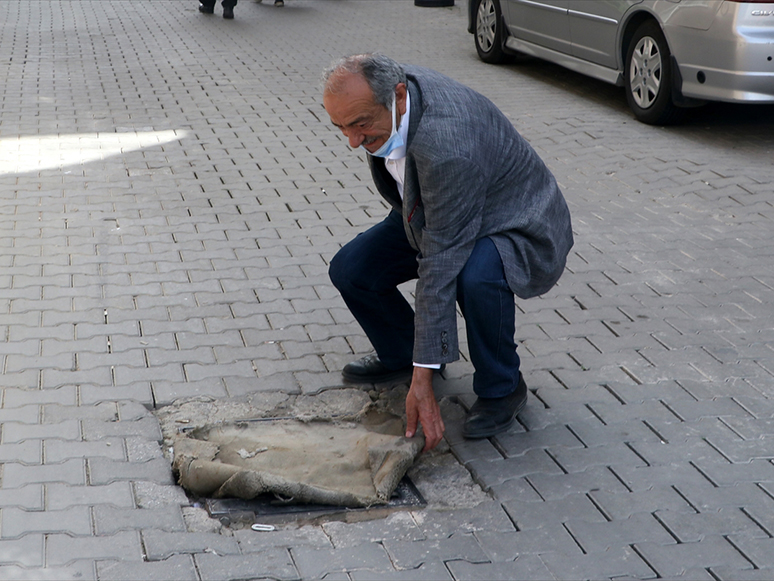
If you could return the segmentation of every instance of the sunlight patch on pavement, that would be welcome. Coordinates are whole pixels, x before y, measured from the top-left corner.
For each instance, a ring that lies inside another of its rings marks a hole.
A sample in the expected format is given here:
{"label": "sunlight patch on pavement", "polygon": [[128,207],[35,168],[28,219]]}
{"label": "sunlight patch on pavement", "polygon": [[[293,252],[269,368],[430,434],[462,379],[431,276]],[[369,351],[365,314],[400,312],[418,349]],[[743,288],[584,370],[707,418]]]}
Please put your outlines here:
{"label": "sunlight patch on pavement", "polygon": [[0,138],[0,175],[36,172],[84,164],[131,152],[169,143],[186,137],[189,133],[184,130],[160,130],[158,131],[134,131],[118,133],[88,133],[30,136],[20,136]]}

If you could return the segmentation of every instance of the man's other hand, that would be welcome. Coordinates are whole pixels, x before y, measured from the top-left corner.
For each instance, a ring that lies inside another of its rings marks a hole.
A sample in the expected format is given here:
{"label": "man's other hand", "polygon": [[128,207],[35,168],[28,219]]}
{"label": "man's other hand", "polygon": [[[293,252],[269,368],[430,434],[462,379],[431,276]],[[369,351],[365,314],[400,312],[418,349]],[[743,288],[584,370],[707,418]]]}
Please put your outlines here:
{"label": "man's other hand", "polygon": [[406,436],[411,439],[416,433],[419,422],[422,426],[425,438],[425,445],[423,452],[431,450],[437,446],[443,435],[445,428],[441,415],[440,408],[436,400],[433,390],[433,369],[415,367],[410,388],[406,400],[407,427]]}

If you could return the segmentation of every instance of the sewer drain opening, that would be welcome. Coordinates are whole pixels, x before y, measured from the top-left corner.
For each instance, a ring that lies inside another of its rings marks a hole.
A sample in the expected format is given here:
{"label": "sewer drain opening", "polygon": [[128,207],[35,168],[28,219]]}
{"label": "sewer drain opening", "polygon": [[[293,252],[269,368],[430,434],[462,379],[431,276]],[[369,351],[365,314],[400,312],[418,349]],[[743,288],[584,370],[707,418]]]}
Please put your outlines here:
{"label": "sewer drain opening", "polygon": [[356,508],[316,504],[297,504],[279,500],[274,496],[266,495],[250,500],[233,498],[219,499],[206,499],[202,501],[210,517],[215,519],[225,526],[259,523],[268,524],[283,524],[291,522],[299,524],[313,524],[317,522],[333,520],[342,520],[346,522],[383,518],[394,511],[424,508],[427,504],[422,495],[408,476],[403,476],[387,504]]}

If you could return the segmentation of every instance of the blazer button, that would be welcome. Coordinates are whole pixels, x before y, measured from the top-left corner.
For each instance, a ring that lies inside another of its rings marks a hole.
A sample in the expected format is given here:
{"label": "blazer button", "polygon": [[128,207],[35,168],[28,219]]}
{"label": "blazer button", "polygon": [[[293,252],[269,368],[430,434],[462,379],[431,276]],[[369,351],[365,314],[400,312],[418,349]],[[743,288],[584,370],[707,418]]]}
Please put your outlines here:
{"label": "blazer button", "polygon": [[448,352],[448,345],[445,343],[443,343],[442,346],[442,355],[446,355]]}

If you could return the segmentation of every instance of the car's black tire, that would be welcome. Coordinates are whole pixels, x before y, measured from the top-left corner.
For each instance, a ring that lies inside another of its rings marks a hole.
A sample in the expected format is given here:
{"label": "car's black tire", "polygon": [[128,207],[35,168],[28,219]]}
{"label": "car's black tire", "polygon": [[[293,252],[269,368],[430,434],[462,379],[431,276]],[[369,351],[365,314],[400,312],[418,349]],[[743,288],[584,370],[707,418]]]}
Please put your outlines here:
{"label": "car's black tire", "polygon": [[476,48],[479,58],[486,63],[495,64],[501,63],[505,60],[506,56],[502,49],[503,25],[499,0],[477,0],[474,13],[474,35]]}
{"label": "car's black tire", "polygon": [[664,125],[675,123],[682,117],[684,110],[674,105],[672,98],[672,84],[673,80],[671,54],[665,36],[656,22],[647,20],[635,32],[628,47],[625,65],[625,82],[627,102],[638,120],[647,124]]}

